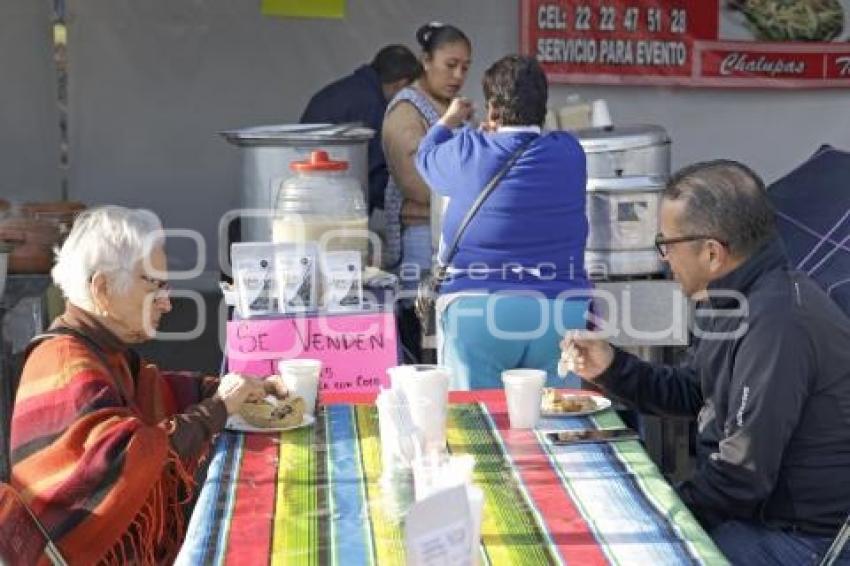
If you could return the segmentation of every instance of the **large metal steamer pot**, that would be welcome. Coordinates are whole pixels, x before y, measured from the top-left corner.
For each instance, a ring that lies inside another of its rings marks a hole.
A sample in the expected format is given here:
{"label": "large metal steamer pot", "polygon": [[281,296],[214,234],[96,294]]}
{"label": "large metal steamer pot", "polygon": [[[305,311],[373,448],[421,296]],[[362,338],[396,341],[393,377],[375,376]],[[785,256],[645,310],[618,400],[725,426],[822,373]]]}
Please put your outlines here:
{"label": "large metal steamer pot", "polygon": [[658,211],[662,192],[670,171],[670,138],[662,127],[651,125],[636,125],[620,127],[593,128],[576,131],[576,135],[587,156],[587,214],[589,222],[589,232],[585,257],[586,269],[590,274],[601,277],[646,275],[664,272],[664,266],[654,247],[654,238],[658,230]]}
{"label": "large metal steamer pot", "polygon": [[358,180],[364,191],[364,199],[368,204],[368,142],[374,135],[373,129],[353,125],[304,124],[260,126],[221,132],[222,137],[241,149],[241,183],[240,206],[244,209],[268,211],[268,216],[261,214],[243,215],[241,219],[241,236],[243,241],[271,241],[272,231],[272,220],[277,188],[294,174],[290,169],[290,162],[308,159],[311,151],[318,149],[326,150],[332,160],[343,160],[349,162],[349,174]]}
{"label": "large metal steamer pot", "polygon": [[602,179],[589,179],[587,187],[587,215],[590,226],[585,255],[585,266],[588,273],[597,276],[641,275],[657,273],[663,271],[663,265],[654,246],[654,239],[658,229],[658,214],[660,199],[666,180],[663,176],[629,177]]}
{"label": "large metal steamer pot", "polygon": [[634,176],[669,176],[671,161],[670,151],[671,141],[665,130],[658,125],[633,125],[617,127],[579,129],[575,133],[587,156],[587,170],[588,178],[610,178]]}

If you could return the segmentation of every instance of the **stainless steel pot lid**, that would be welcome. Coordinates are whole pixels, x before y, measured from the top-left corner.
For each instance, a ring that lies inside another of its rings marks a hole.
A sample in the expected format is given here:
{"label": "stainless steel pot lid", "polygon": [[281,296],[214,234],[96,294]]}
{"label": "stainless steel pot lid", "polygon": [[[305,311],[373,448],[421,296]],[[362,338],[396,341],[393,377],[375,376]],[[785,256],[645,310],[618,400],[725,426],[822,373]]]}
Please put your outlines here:
{"label": "stainless steel pot lid", "polygon": [[671,140],[664,128],[656,125],[631,125],[627,126],[616,126],[601,128],[591,128],[581,129],[574,132],[586,153],[597,153],[630,150],[658,145],[669,144]]}
{"label": "stainless steel pot lid", "polygon": [[363,126],[358,123],[348,123],[344,124],[297,124],[265,125],[219,132],[231,144],[243,146],[272,145],[289,146],[306,144],[341,145],[368,142],[375,134],[374,130]]}
{"label": "stainless steel pot lid", "polygon": [[586,190],[588,193],[593,192],[658,192],[664,189],[667,179],[665,176],[625,176],[627,177],[605,178],[588,178]]}

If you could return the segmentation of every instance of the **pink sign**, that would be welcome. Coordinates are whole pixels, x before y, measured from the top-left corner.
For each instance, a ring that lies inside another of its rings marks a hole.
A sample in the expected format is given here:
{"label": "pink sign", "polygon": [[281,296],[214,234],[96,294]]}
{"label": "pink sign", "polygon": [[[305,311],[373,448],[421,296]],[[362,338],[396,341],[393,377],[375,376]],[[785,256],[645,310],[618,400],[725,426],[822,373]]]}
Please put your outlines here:
{"label": "pink sign", "polygon": [[229,371],[258,376],[277,374],[276,360],[295,358],[310,358],[322,360],[323,366],[320,387],[321,391],[377,391],[386,378],[386,369],[398,365],[398,349],[395,320],[392,313],[360,313],[347,315],[308,315],[263,319],[229,321],[227,325],[227,351]]}

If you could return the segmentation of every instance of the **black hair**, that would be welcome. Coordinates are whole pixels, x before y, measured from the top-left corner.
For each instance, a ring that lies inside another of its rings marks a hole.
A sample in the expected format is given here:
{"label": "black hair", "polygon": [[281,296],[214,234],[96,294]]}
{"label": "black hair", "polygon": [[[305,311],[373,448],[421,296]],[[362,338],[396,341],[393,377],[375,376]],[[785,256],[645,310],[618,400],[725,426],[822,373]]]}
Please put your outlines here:
{"label": "black hair", "polygon": [[486,70],[482,82],[485,102],[489,103],[498,112],[501,125],[543,125],[547,111],[548,83],[543,69],[535,58],[518,55],[509,55],[499,60]]}
{"label": "black hair", "polygon": [[726,243],[731,253],[744,258],[749,257],[777,235],[774,209],[770,201],[763,181],[752,169],[737,161],[721,159],[693,164],[678,171],[668,182],[663,195],[666,200],[685,200],[685,208],[681,223],[689,226],[688,231],[713,237]]}
{"label": "black hair", "polygon": [[397,45],[388,45],[380,49],[372,61],[370,65],[377,73],[382,84],[388,84],[404,79],[412,81],[418,78],[422,71],[422,66],[412,51],[405,46],[396,44]]}
{"label": "black hair", "polygon": [[422,49],[426,54],[431,55],[438,49],[444,45],[461,42],[466,44],[467,48],[472,49],[470,40],[461,30],[454,26],[437,22],[431,22],[420,27],[416,33],[416,38]]}

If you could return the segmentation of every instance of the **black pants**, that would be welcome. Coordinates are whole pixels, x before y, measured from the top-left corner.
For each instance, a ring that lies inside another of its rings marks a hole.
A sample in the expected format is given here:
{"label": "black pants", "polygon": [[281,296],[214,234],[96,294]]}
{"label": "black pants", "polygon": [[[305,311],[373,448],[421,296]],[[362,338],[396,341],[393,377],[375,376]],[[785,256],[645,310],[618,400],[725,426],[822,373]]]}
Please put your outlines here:
{"label": "black pants", "polygon": [[413,307],[401,307],[399,312],[398,321],[398,327],[399,339],[403,349],[403,364],[410,364],[423,363],[422,340],[422,329]]}

